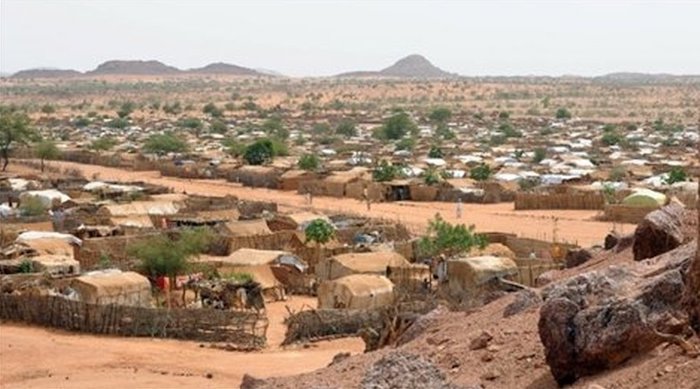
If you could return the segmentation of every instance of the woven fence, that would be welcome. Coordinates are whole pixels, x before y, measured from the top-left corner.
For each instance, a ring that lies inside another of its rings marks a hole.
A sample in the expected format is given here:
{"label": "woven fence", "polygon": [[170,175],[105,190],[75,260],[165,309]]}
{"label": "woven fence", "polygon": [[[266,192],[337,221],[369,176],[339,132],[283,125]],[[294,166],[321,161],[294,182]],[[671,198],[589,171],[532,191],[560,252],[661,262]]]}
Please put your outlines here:
{"label": "woven fence", "polygon": [[591,192],[589,193],[576,193],[554,194],[524,193],[517,193],[515,197],[515,210],[559,209],[582,210],[603,210],[605,203],[605,199],[601,192]]}
{"label": "woven fence", "polygon": [[259,349],[265,346],[268,321],[264,315],[250,312],[227,311],[210,309],[167,309],[132,307],[117,305],[95,305],[54,296],[18,295],[0,294],[0,319],[58,328],[80,332],[131,337],[149,337],[182,339],[212,342],[226,342],[240,349]]}

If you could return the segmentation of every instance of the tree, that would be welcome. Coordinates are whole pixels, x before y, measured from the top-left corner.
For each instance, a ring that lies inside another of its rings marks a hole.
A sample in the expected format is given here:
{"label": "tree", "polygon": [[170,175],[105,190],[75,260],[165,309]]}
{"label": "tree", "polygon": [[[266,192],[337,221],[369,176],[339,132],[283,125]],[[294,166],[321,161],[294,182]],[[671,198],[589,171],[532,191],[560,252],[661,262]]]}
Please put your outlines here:
{"label": "tree", "polygon": [[562,107],[556,110],[555,117],[558,119],[570,119],[572,116],[571,112],[566,108],[564,107]]}
{"label": "tree", "polygon": [[403,138],[407,134],[416,134],[418,130],[417,126],[412,120],[406,112],[399,112],[385,120],[383,125],[379,129],[375,136],[381,139],[396,140]]}
{"label": "tree", "polygon": [[36,156],[40,158],[41,168],[41,172],[44,172],[45,166],[44,160],[49,159],[53,159],[57,158],[60,154],[60,152],[54,141],[49,139],[46,139],[39,142],[35,145],[35,150]]}
{"label": "tree", "polygon": [[483,163],[475,167],[470,170],[470,177],[475,180],[480,181],[485,181],[489,179],[492,174],[491,168],[487,165]]}
{"label": "tree", "polygon": [[298,162],[299,168],[303,170],[312,171],[318,169],[320,165],[320,159],[314,154],[306,154],[301,156]]}
{"label": "tree", "polygon": [[400,150],[406,150],[411,151],[415,148],[416,144],[416,142],[415,138],[410,137],[408,138],[404,138],[400,140],[396,143],[395,148],[397,151]]}
{"label": "tree", "polygon": [[447,122],[452,116],[452,112],[447,108],[443,107],[439,107],[432,110],[428,117],[430,121],[436,124],[443,124]]}
{"label": "tree", "polygon": [[204,125],[202,121],[200,119],[196,118],[192,118],[188,117],[189,118],[185,118],[180,121],[180,126],[184,128],[188,129],[194,132],[198,138]]}
{"label": "tree", "polygon": [[246,147],[244,144],[239,142],[231,138],[223,140],[222,144],[226,149],[227,153],[234,157],[238,157],[243,155],[245,153]]}
{"label": "tree", "polygon": [[190,265],[190,259],[203,252],[209,245],[213,239],[213,233],[207,228],[184,229],[177,240],[172,240],[165,235],[158,235],[141,242],[133,244],[127,247],[128,253],[140,260],[140,270],[152,280],[165,276],[171,278],[170,287],[174,287],[176,277],[185,273]]}
{"label": "tree", "polygon": [[620,135],[615,132],[607,132],[601,137],[601,142],[607,146],[617,145],[617,144],[621,143],[623,139]]}
{"label": "tree", "polygon": [[313,126],[312,131],[314,134],[319,135],[326,135],[330,133],[331,132],[331,128],[329,124],[324,122],[320,123],[317,123]]}
{"label": "tree", "polygon": [[383,182],[390,181],[394,179],[399,175],[399,171],[397,167],[388,163],[386,160],[382,160],[377,167],[376,166],[372,173],[374,181]]}
{"label": "tree", "polygon": [[440,175],[434,168],[430,168],[425,172],[424,176],[424,180],[425,184],[430,186],[435,185],[439,183],[441,179]]}
{"label": "tree", "polygon": [[117,112],[118,117],[122,119],[126,119],[134,110],[135,109],[135,105],[132,101],[123,102],[120,108]]}
{"label": "tree", "polygon": [[669,172],[667,177],[664,180],[664,184],[671,185],[678,182],[683,182],[688,180],[688,175],[682,167],[673,167]]}
{"label": "tree", "polygon": [[35,132],[30,126],[30,119],[26,114],[2,109],[0,112],[0,156],[3,160],[2,172],[4,172],[9,163],[9,159],[13,145],[17,144],[21,145],[25,145],[35,137]]}
{"label": "tree", "polygon": [[432,145],[428,153],[428,157],[431,158],[443,158],[444,156],[444,154],[442,150],[438,146]]}
{"label": "tree", "polygon": [[218,118],[222,116],[223,116],[223,112],[213,103],[210,102],[203,107],[203,113],[208,114],[212,117],[214,118]]}
{"label": "tree", "polygon": [[210,124],[210,131],[214,133],[220,134],[224,134],[228,131],[228,127],[227,126],[223,121],[219,120],[213,120]]}
{"label": "tree", "polygon": [[171,133],[166,133],[162,134],[153,134],[147,138],[143,146],[143,150],[148,153],[163,154],[181,152],[185,152],[188,148],[185,142]]}
{"label": "tree", "polygon": [[486,237],[474,232],[475,227],[472,225],[468,227],[463,224],[458,224],[454,225],[446,222],[439,213],[430,221],[425,236],[419,240],[419,249],[422,255],[430,257],[434,257],[438,255],[443,255],[449,258],[459,254],[466,253],[474,247],[484,248],[488,243]]}
{"label": "tree", "polygon": [[534,153],[533,162],[538,164],[543,161],[546,157],[547,153],[545,148],[535,148]]}
{"label": "tree", "polygon": [[335,235],[335,230],[334,226],[324,219],[319,218],[312,221],[308,224],[304,230],[305,238],[306,242],[314,242],[316,247],[317,261],[321,261],[321,245],[328,243]]}
{"label": "tree", "polygon": [[42,106],[41,111],[42,113],[47,114],[52,114],[56,111],[54,106],[50,104],[46,104]]}
{"label": "tree", "polygon": [[261,139],[246,147],[244,152],[243,157],[246,162],[251,165],[261,165],[268,161],[272,160],[275,156],[275,152],[273,144],[270,139]]}
{"label": "tree", "polygon": [[357,136],[357,129],[355,123],[349,120],[343,120],[336,126],[335,133],[344,137],[349,138]]}

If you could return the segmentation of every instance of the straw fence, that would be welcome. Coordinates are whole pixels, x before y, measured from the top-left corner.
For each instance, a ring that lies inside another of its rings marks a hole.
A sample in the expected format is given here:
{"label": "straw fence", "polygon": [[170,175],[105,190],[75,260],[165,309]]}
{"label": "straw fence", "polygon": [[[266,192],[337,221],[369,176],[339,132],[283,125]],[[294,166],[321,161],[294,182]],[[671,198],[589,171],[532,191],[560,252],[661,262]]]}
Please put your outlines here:
{"label": "straw fence", "polygon": [[605,203],[605,198],[600,192],[591,192],[589,193],[576,193],[554,194],[524,193],[518,193],[515,197],[515,210],[521,210],[554,209],[587,210],[603,210]]}

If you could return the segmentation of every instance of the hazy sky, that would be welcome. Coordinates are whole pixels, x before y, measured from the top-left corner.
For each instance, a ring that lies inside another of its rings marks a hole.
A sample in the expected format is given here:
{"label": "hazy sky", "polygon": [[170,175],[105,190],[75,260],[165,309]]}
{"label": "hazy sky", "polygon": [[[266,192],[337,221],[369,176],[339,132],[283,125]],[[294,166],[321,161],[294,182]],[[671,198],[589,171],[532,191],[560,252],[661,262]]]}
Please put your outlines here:
{"label": "hazy sky", "polygon": [[442,69],[466,75],[565,74],[594,75],[618,71],[663,72],[700,74],[700,1],[671,2],[591,1],[568,2],[484,1],[306,1],[171,0],[167,1],[130,0],[0,0],[0,71],[8,72],[37,67],[71,68],[88,71],[108,59],[155,59],[182,68],[198,67],[211,62],[222,61],[249,67],[271,69],[293,76],[319,76],[354,70],[377,70],[408,54],[421,53]]}

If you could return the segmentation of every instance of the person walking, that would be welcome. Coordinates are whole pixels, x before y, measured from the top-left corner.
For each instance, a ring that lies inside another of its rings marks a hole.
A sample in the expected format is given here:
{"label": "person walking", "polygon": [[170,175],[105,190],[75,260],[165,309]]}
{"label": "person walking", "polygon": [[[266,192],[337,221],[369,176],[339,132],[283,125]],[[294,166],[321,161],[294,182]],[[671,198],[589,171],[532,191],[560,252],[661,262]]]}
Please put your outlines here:
{"label": "person walking", "polygon": [[455,208],[456,218],[461,220],[463,211],[463,206],[461,198],[457,201]]}
{"label": "person walking", "polygon": [[370,198],[368,192],[368,188],[366,185],[363,190],[363,197],[366,202],[367,211],[370,211],[371,209],[371,203]]}

